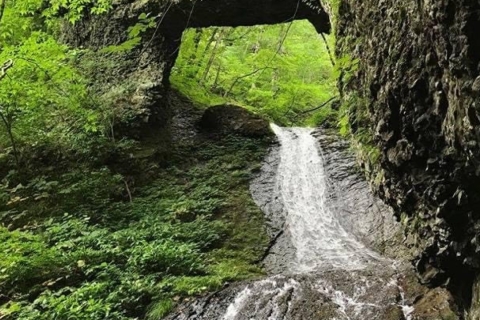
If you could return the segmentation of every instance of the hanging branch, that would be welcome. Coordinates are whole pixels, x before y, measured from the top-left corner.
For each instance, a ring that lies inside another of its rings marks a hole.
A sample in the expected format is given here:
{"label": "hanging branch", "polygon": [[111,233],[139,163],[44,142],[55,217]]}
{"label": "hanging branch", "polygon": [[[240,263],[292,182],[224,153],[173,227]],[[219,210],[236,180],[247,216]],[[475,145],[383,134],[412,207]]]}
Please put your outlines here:
{"label": "hanging branch", "polygon": [[335,62],[333,58],[333,56],[327,41],[324,34],[322,33],[320,33],[321,36],[325,44],[330,60],[333,67],[335,67]]}
{"label": "hanging branch", "polygon": [[[184,29],[185,30],[189,27],[190,23],[196,4],[197,0],[194,0],[193,3],[192,7],[190,11],[189,16],[188,18],[185,26]],[[179,51],[181,47],[182,37],[183,39],[183,33],[178,40],[177,38],[177,42],[179,42],[179,44],[176,48],[169,56],[169,57],[173,57]]]}
{"label": "hanging branch", "polygon": [[280,51],[288,35],[294,21],[296,17],[300,6],[301,0],[297,0],[297,5],[294,13],[289,24],[285,33],[275,53],[272,57],[270,61],[273,61]]}
{"label": "hanging branch", "polygon": [[242,79],[253,75],[259,72],[263,71],[267,69],[271,69],[275,70],[278,68],[268,67],[264,67],[255,70],[252,72],[241,76],[236,78],[233,82],[229,89],[228,89],[224,95],[224,97],[227,97],[233,89],[237,82]]}
{"label": "hanging branch", "polygon": [[290,104],[287,110],[284,114],[285,117],[292,109],[295,103],[297,95],[297,92],[295,92],[294,96],[293,96]]}
{"label": "hanging branch", "polygon": [[334,96],[319,106],[316,107],[311,109],[300,112],[300,114],[304,114],[315,111],[323,107],[333,101],[338,99],[339,98],[338,96]]}
{"label": "hanging branch", "polygon": [[151,37],[147,43],[148,44],[144,45],[138,56],[139,60],[142,55],[150,46],[158,32],[162,23],[173,4],[173,0],[170,0],[170,1],[164,13],[162,14],[161,15],[159,20],[156,24],[156,27]]}

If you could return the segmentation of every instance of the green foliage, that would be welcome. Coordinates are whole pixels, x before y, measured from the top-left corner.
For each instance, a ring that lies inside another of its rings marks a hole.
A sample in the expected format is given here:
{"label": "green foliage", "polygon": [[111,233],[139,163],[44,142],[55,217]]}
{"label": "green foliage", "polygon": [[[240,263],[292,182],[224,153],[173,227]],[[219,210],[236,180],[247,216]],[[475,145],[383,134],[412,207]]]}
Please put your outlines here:
{"label": "green foliage", "polygon": [[80,75],[67,65],[68,52],[66,47],[59,44],[50,36],[40,32],[35,32],[19,46],[6,47],[0,54],[0,61],[13,60],[15,65],[8,71],[8,77],[4,78],[0,87],[1,111],[13,126],[16,137],[21,141],[28,144],[55,141],[60,144],[77,139],[79,134],[86,134],[98,131],[97,118],[98,116],[93,109],[86,108],[87,90]]}
{"label": "green foliage", "polygon": [[147,319],[156,320],[161,319],[165,316],[172,310],[174,305],[173,304],[172,300],[168,299],[166,299],[155,303],[149,310],[147,315]]}
{"label": "green foliage", "polygon": [[284,124],[317,124],[331,118],[334,110],[328,108],[320,109],[313,117],[308,111],[337,95],[335,75],[330,57],[325,43],[316,32],[311,24],[306,21],[296,21],[291,24],[266,26],[227,28],[190,29],[184,33],[180,53],[171,77],[172,85],[200,104],[210,105],[231,102],[265,115],[273,121]]}
{"label": "green foliage", "polygon": [[0,307],[0,313],[7,319],[132,319],[147,316],[152,319],[162,317],[172,309],[175,300],[219,288],[227,281],[245,279],[260,274],[262,270],[251,264],[260,257],[268,241],[263,225],[263,216],[249,195],[248,182],[251,175],[265,155],[267,142],[230,136],[222,141],[207,141],[179,147],[173,156],[172,164],[136,188],[131,201],[125,201],[125,178],[105,168],[88,171],[85,166],[54,174],[48,171],[14,187],[8,187],[8,181],[15,181],[17,173],[13,172],[8,176],[7,186],[0,189],[7,194],[8,204],[0,207],[2,222],[9,221],[28,212],[28,219],[22,230],[11,231],[0,227],[0,291],[8,295],[9,301]]}
{"label": "green foliage", "polygon": [[108,130],[103,111],[95,97],[90,94],[87,81],[70,63],[80,51],[72,50],[56,41],[50,32],[50,28],[56,21],[54,17],[59,12],[65,13],[71,19],[77,19],[88,10],[94,14],[105,12],[108,6],[107,1],[56,1],[46,2],[33,0],[7,1],[0,29],[0,37],[2,44],[0,48],[0,66],[8,66],[1,72],[0,81],[0,153],[14,156],[17,166],[20,167],[22,160],[22,154],[26,153],[27,149],[48,147],[52,149],[75,152],[90,147],[94,137],[98,138],[97,142],[102,140]]}
{"label": "green foliage", "polygon": [[80,20],[85,13],[90,13],[94,15],[98,15],[103,14],[107,12],[111,9],[112,5],[112,0],[49,0],[48,2],[49,6],[43,13],[44,16],[51,19],[61,15],[72,24]]}
{"label": "green foliage", "polygon": [[28,232],[15,231],[11,232],[0,226],[0,239],[2,249],[0,253],[0,285],[1,291],[10,290],[15,287],[25,288],[33,283],[45,281],[52,277],[63,273],[62,268],[65,259],[61,253],[54,248],[50,248],[43,242],[41,237]]}
{"label": "green foliage", "polygon": [[[167,161],[153,160],[161,146],[143,146],[117,136],[116,127],[133,128],[148,111],[133,109],[127,98],[136,88],[135,84],[122,82],[107,92],[100,87],[113,81],[105,71],[121,68],[115,57],[135,48],[156,24],[156,18],[145,14],[140,15],[137,23],[129,28],[126,42],[96,53],[86,50],[73,50],[58,42],[52,35],[61,18],[76,24],[84,14],[98,15],[106,12],[113,6],[110,0],[21,0],[8,2],[0,27],[0,66],[13,62],[0,78],[0,173],[0,291],[4,297],[0,309],[1,319],[117,319],[160,318],[169,312],[177,300],[220,288],[224,283],[258,276],[263,271],[255,265],[268,243],[262,214],[249,195],[248,180],[265,155],[268,142],[230,136],[221,141],[197,141],[173,148]],[[311,115],[308,110],[336,95],[335,76],[325,45],[307,22],[296,22],[291,25],[247,28],[216,28],[186,31],[178,62],[172,76],[172,83],[199,102],[210,104],[232,101],[263,114],[278,122],[318,124],[335,118],[337,111],[330,104]],[[154,155],[139,158],[142,153]]]}
{"label": "green foliage", "polygon": [[130,51],[140,44],[142,39],[142,35],[149,29],[153,28],[157,25],[155,21],[156,17],[149,17],[148,14],[143,13],[138,17],[138,21],[135,25],[128,28],[128,35],[127,40],[122,43],[118,45],[113,45],[103,48],[101,52],[108,53],[116,53]]}

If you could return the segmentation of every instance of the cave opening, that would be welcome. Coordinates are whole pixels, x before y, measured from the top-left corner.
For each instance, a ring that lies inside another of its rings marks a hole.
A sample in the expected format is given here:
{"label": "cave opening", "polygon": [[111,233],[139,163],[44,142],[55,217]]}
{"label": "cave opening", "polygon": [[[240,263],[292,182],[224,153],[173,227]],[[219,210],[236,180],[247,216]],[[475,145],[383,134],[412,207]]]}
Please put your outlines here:
{"label": "cave opening", "polygon": [[334,40],[332,35],[320,33],[310,21],[303,19],[278,24],[230,27],[187,28],[183,33],[181,43],[175,53],[177,57],[170,75],[170,83],[172,87],[189,98],[200,106],[227,104],[239,105],[264,116],[270,120],[283,125],[317,125],[334,121],[336,109],[335,99],[338,95],[336,85],[335,58],[333,54]]}

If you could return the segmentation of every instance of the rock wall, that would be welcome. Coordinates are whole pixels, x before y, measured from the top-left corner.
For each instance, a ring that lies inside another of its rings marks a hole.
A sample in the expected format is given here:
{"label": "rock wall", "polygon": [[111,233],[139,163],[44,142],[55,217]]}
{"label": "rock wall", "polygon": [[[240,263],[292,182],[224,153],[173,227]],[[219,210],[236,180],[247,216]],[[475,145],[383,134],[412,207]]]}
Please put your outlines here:
{"label": "rock wall", "polygon": [[377,188],[383,199],[393,206],[408,229],[414,245],[420,248],[416,264],[424,282],[434,285],[446,285],[464,301],[469,301],[471,283],[480,266],[480,133],[480,0],[426,0],[408,1],[386,0],[341,0],[339,6],[337,36],[337,54],[344,57],[344,72],[340,83],[344,100],[349,106],[350,125],[354,136],[369,135],[374,146],[381,153],[375,173]]}
{"label": "rock wall", "polygon": [[134,109],[149,110],[149,122],[162,123],[171,113],[167,112],[168,106],[168,98],[169,76],[180,49],[182,34],[185,29],[193,27],[197,28],[215,26],[249,26],[261,24],[274,24],[287,22],[298,19],[307,19],[314,25],[318,32],[330,32],[330,21],[328,15],[319,3],[314,0],[191,0],[121,0],[114,1],[113,8],[106,16],[88,16],[74,25],[65,24],[61,34],[63,41],[77,47],[89,48],[96,51],[107,46],[120,44],[127,40],[128,28],[136,24],[140,15],[145,12],[151,17],[156,17],[156,25],[142,34],[142,41],[133,51],[109,56],[112,67],[102,69],[99,64],[98,73],[107,78],[103,85],[105,91],[115,91],[123,83],[128,83],[129,90],[128,97],[123,97],[123,101],[132,105]]}

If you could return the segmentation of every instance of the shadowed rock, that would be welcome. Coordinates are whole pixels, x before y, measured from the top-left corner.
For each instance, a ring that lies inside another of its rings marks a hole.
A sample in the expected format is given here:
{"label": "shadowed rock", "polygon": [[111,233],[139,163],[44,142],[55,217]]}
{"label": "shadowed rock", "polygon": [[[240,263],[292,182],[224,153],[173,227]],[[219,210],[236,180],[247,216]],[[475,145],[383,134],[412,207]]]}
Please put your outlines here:
{"label": "shadowed rock", "polygon": [[269,122],[257,115],[256,115],[241,107],[232,105],[218,105],[207,109],[204,113],[199,124],[204,131],[212,133],[229,134],[229,133],[238,134],[249,137],[253,137],[274,136],[269,126]]}

